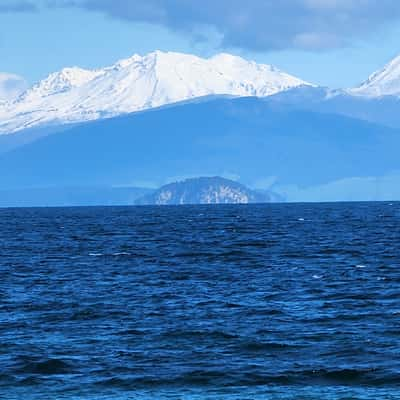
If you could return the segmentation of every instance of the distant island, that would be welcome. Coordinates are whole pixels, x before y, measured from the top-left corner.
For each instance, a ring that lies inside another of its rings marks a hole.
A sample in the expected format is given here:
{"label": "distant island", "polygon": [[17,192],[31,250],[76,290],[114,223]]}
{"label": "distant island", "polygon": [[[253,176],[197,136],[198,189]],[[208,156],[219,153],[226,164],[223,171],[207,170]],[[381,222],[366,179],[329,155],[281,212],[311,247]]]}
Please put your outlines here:
{"label": "distant island", "polygon": [[260,192],[252,190],[241,184],[231,180],[215,176],[217,177],[203,177],[187,179],[183,181],[168,184],[163,186],[154,192],[145,195],[137,200],[134,204],[141,205],[173,205],[196,204],[237,204],[260,203],[267,203],[273,201],[273,194],[268,192]]}
{"label": "distant island", "polygon": [[129,187],[88,186],[74,187],[52,187],[0,190],[0,207],[58,207],[81,206],[117,206],[150,205],[211,204],[242,204],[255,203],[286,202],[285,198],[272,191],[253,190],[238,182],[220,177],[198,177],[167,184],[159,188]]}

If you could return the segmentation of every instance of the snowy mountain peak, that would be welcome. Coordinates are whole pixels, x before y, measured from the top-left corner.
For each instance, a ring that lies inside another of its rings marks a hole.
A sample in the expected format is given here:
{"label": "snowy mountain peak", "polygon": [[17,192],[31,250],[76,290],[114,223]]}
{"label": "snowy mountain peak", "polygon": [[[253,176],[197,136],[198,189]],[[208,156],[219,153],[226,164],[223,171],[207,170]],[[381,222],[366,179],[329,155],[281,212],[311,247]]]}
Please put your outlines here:
{"label": "snowy mountain peak", "polygon": [[23,99],[34,97],[44,97],[67,91],[81,86],[103,73],[103,71],[99,70],[95,71],[87,70],[77,67],[67,67],[58,72],[50,74],[47,78],[34,85],[31,89],[27,90],[23,95]]}
{"label": "snowy mountain peak", "polygon": [[371,97],[379,97],[388,95],[395,96],[400,96],[400,56],[397,56],[382,69],[374,73],[363,83],[359,87],[349,90],[349,94]]}
{"label": "snowy mountain peak", "polygon": [[240,57],[224,53],[206,59],[193,55],[170,52],[155,51],[144,56],[136,55],[119,61],[113,65],[104,69],[88,70],[76,67],[65,68],[58,72],[50,74],[47,78],[32,87],[14,101],[0,105],[0,133],[10,133],[33,126],[77,122],[109,117],[151,108],[204,96],[215,95],[248,96],[267,96],[296,87],[310,84],[270,66],[246,60]]}
{"label": "snowy mountain peak", "polygon": [[132,64],[141,60],[143,58],[139,55],[135,54],[134,55],[128,58],[120,60],[111,67],[108,68],[110,69],[118,69],[125,68]]}
{"label": "snowy mountain peak", "polygon": [[243,58],[239,56],[228,53],[221,52],[211,57],[211,61],[212,60],[217,63],[249,63],[249,61],[248,61]]}
{"label": "snowy mountain peak", "polygon": [[248,68],[248,67],[261,70],[265,70],[274,71],[278,73],[281,71],[273,66],[268,64],[259,64],[254,61],[250,61],[238,56],[227,53],[220,53],[213,56],[210,60],[214,62],[217,65],[222,65],[236,67]]}

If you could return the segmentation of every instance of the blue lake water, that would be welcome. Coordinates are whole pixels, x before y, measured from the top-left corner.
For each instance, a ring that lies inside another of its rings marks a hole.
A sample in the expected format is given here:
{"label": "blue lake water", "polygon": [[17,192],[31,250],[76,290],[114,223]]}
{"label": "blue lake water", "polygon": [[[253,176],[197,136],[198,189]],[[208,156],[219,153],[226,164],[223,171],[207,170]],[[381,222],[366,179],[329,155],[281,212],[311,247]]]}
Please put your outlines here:
{"label": "blue lake water", "polygon": [[35,209],[0,209],[0,398],[9,399],[344,399],[400,399],[400,203],[344,203],[235,206],[140,207]]}

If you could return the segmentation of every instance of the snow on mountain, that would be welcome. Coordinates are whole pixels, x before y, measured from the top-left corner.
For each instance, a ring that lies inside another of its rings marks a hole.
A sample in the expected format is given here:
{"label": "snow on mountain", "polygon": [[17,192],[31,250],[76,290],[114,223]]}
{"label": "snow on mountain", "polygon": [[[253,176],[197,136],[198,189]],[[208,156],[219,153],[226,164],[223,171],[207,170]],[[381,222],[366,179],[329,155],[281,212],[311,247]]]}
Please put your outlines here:
{"label": "snow on mountain", "polygon": [[255,96],[264,97],[292,88],[310,84],[268,65],[261,64],[228,54],[219,54],[208,59],[186,54],[156,51],[145,56],[135,55],[106,68],[92,71],[79,68],[66,68],[59,72],[54,73],[25,92],[15,100],[0,104],[0,133],[10,133],[31,127],[48,124],[79,122],[109,117],[209,95]]}
{"label": "snow on mountain", "polygon": [[5,73],[0,73],[0,105],[5,102],[13,100],[25,90],[27,85],[24,79],[18,75]]}
{"label": "snow on mountain", "polygon": [[103,73],[100,71],[92,71],[74,67],[72,68],[64,68],[59,72],[50,74],[47,78],[34,85],[31,89],[27,90],[18,101],[25,100],[34,101],[34,100],[61,93],[77,88],[87,83]]}
{"label": "snow on mountain", "polygon": [[374,73],[363,83],[359,87],[348,90],[348,93],[353,95],[371,97],[378,97],[390,95],[391,96],[400,96],[400,55],[390,62],[382,69]]}

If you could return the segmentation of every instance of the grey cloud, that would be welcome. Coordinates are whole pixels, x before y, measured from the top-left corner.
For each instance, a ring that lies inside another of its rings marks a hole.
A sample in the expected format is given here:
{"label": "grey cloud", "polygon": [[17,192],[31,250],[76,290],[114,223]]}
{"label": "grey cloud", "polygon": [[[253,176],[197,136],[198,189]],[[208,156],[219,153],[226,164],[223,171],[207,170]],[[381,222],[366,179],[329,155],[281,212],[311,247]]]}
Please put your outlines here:
{"label": "grey cloud", "polygon": [[182,33],[194,35],[202,28],[213,29],[221,34],[223,47],[234,47],[258,51],[295,48],[316,51],[348,46],[356,39],[368,37],[385,25],[400,20],[400,1],[396,0],[144,0],[46,0],[50,6],[80,7],[89,11],[102,12],[113,17],[129,21],[157,24]]}
{"label": "grey cloud", "polygon": [[33,2],[20,0],[3,0],[0,4],[0,13],[5,13],[26,12],[32,12],[37,11],[37,7]]}

